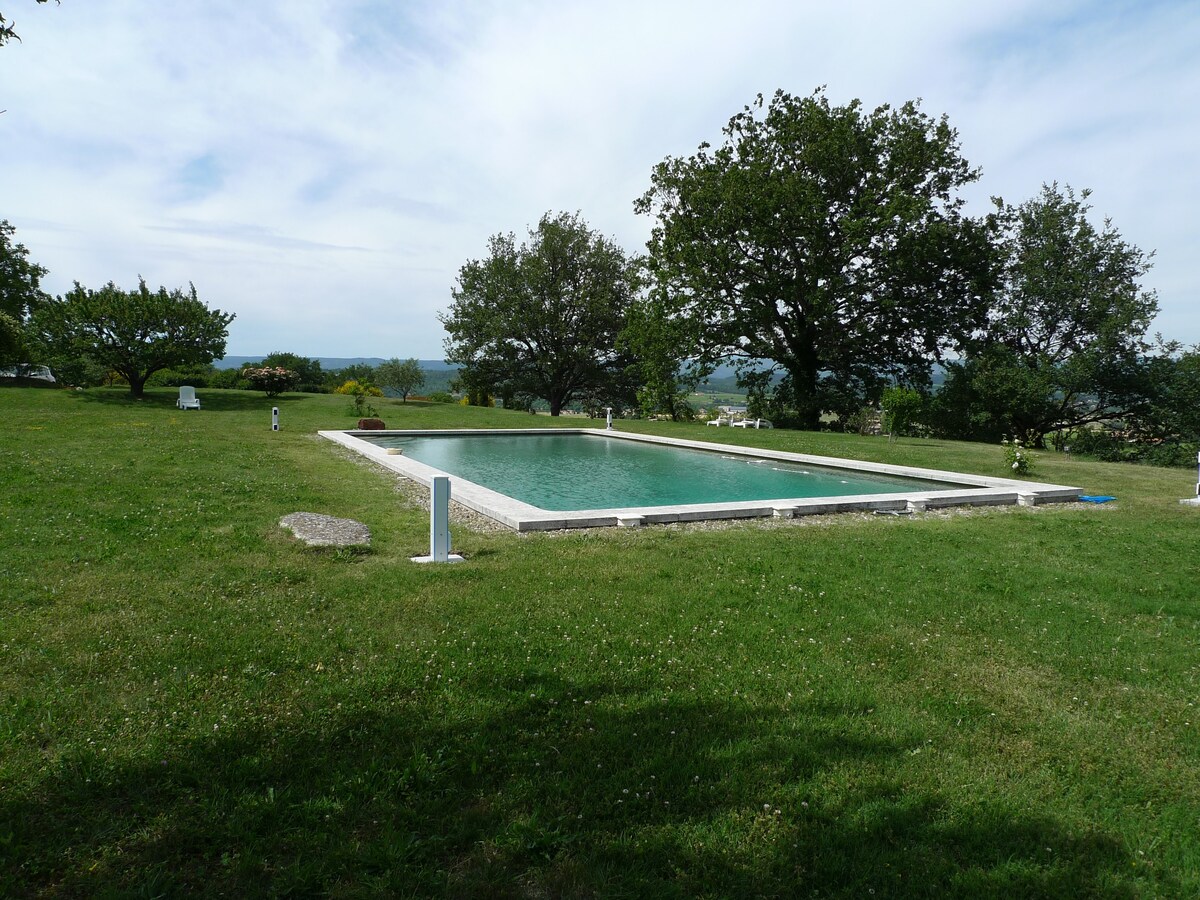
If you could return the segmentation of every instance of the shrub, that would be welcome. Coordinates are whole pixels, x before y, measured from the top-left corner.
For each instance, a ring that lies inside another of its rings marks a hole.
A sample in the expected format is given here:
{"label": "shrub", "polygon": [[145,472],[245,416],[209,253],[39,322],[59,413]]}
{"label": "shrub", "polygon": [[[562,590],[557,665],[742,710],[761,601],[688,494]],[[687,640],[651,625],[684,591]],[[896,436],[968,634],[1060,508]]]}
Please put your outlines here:
{"label": "shrub", "polygon": [[352,397],[353,413],[359,416],[372,417],[376,416],[376,409],[367,401],[367,397],[382,397],[383,393],[379,388],[367,381],[348,380],[336,389],[335,393],[346,395]]}
{"label": "shrub", "polygon": [[426,399],[431,402],[442,403],[454,403],[455,399],[452,394],[444,391],[436,391],[431,393],[430,393]]}
{"label": "shrub", "polygon": [[897,436],[908,434],[913,423],[919,416],[923,408],[924,400],[920,393],[911,388],[899,386],[890,386],[883,391],[880,401],[884,428],[889,433],[889,439],[893,439]]}
{"label": "shrub", "polygon": [[1024,448],[1020,439],[1015,437],[1010,441],[1005,437],[1001,442],[1007,467],[1015,475],[1023,477],[1031,473],[1033,460],[1032,455]]}
{"label": "shrub", "polygon": [[185,385],[201,388],[210,387],[210,378],[212,374],[210,367],[197,367],[188,369],[163,369],[151,375],[147,380],[148,385],[156,386],[177,387]]}
{"label": "shrub", "polygon": [[208,378],[207,388],[249,390],[251,386],[250,382],[243,377],[241,370],[232,368],[214,370]]}
{"label": "shrub", "polygon": [[1197,464],[1197,443],[1188,441],[1176,440],[1135,440],[1125,433],[1103,428],[1087,428],[1074,430],[1065,441],[1065,446],[1072,454],[1109,462],[1136,462],[1165,467],[1190,467]]}
{"label": "shrub", "polygon": [[871,406],[863,406],[856,412],[849,415],[845,421],[845,431],[865,436],[882,434],[881,415],[880,411]]}
{"label": "shrub", "polygon": [[285,391],[294,388],[299,381],[298,373],[279,367],[265,367],[259,368],[247,367],[242,370],[242,375],[251,385],[255,389],[264,391],[267,397],[275,397]]}

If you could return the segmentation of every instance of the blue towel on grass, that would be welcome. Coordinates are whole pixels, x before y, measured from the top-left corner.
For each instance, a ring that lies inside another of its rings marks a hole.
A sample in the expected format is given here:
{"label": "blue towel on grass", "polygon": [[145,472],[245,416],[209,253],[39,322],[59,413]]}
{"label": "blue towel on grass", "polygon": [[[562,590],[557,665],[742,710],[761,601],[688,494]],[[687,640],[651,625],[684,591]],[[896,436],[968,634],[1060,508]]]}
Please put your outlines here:
{"label": "blue towel on grass", "polygon": [[1103,503],[1116,500],[1116,498],[1112,496],[1092,495],[1081,495],[1077,498],[1082,502]]}

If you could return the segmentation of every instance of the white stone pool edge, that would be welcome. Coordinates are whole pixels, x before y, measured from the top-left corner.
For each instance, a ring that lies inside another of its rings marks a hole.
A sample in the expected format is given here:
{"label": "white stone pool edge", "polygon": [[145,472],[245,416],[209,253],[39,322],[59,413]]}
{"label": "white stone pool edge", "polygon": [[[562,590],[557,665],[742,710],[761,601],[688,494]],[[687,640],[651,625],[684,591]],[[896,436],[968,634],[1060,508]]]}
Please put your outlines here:
{"label": "white stone pool edge", "polygon": [[[912,467],[890,465],[682,439],[585,428],[538,428],[534,429],[476,429],[337,431],[318,431],[319,435],[358,453],[384,467],[428,487],[434,476],[449,475],[452,500],[520,532],[591,527],[621,526],[722,519],[799,516],[855,511],[920,511],[941,507],[971,505],[1036,505],[1077,500],[1081,488]],[[416,437],[482,435],[488,434],[519,435],[580,434],[688,448],[753,458],[774,460],[967,485],[943,490],[920,488],[895,493],[640,507],[558,511],[543,510],[402,455],[394,455],[362,437]]]}

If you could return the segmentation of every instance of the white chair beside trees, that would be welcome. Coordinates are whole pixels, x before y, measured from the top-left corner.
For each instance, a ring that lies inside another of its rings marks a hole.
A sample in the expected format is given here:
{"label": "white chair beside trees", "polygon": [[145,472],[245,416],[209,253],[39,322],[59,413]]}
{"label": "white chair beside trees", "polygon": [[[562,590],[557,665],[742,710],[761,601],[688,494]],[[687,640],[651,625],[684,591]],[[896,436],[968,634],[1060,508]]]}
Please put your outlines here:
{"label": "white chair beside trees", "polygon": [[190,386],[181,386],[179,389],[179,396],[177,400],[177,408],[182,410],[189,409],[200,409],[201,405],[200,401],[196,396],[194,387]]}

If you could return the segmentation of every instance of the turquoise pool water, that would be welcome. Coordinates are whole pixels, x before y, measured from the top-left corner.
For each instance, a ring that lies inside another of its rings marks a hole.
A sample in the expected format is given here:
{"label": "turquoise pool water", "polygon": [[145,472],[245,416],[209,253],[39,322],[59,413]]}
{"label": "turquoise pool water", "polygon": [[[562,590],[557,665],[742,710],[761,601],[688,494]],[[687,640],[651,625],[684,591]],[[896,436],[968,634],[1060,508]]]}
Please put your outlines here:
{"label": "turquoise pool water", "polygon": [[507,435],[485,434],[430,436],[361,436],[377,446],[402,448],[405,456],[544,510],[558,511],[822,497],[955,488],[962,485],[827,468],[591,435]]}

